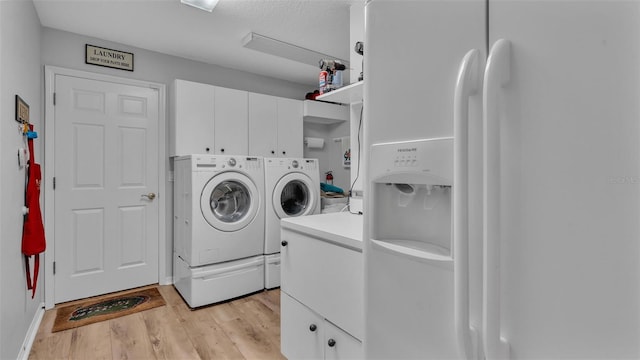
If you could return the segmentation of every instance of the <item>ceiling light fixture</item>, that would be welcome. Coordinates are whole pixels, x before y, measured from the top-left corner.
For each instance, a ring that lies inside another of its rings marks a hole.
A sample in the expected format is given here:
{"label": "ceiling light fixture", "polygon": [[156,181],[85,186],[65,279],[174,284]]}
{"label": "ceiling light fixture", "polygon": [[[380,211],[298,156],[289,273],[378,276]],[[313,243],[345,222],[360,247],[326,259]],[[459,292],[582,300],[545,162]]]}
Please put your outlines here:
{"label": "ceiling light fixture", "polygon": [[318,67],[320,59],[327,59],[338,60],[348,68],[349,66],[349,62],[345,60],[337,58],[333,56],[314,51],[275,39],[251,32],[245,36],[242,41],[244,47],[281,57]]}
{"label": "ceiling light fixture", "polygon": [[219,0],[181,0],[181,3],[184,4],[203,10],[210,12],[212,12],[212,11],[217,4]]}

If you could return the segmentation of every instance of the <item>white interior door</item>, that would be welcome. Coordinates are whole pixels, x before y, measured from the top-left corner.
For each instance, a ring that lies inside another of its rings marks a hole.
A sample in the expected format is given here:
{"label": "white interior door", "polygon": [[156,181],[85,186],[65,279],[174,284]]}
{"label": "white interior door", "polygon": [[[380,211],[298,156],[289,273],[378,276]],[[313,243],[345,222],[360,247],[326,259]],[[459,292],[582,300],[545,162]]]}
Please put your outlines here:
{"label": "white interior door", "polygon": [[158,146],[159,95],[157,89],[60,75],[56,75],[55,80],[55,182],[55,303],[126,289],[158,282],[158,242],[159,206],[156,198],[159,184],[157,156]]}

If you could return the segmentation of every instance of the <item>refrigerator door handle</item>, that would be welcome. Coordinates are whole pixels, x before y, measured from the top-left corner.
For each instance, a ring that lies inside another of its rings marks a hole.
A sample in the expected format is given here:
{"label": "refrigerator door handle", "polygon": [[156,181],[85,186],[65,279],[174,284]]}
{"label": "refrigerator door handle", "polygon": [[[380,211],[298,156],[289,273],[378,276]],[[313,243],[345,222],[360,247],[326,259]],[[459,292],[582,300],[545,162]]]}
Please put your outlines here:
{"label": "refrigerator door handle", "polygon": [[500,123],[498,118],[499,110],[499,96],[503,87],[507,85],[510,79],[511,44],[508,40],[500,39],[494,43],[488,57],[484,76],[483,93],[483,137],[484,157],[483,206],[484,248],[483,271],[483,336],[484,352],[487,360],[500,359],[509,359],[509,344],[501,335],[501,310],[500,295],[501,263],[500,249],[501,245],[500,222]]}
{"label": "refrigerator door handle", "polygon": [[469,109],[469,97],[477,94],[480,86],[480,74],[479,53],[478,49],[472,49],[464,57],[460,65],[454,93],[454,185],[453,189],[454,207],[453,219],[454,275],[454,314],[456,335],[461,359],[478,359],[477,348],[477,332],[470,324],[469,289],[469,240],[468,217],[468,139]]}

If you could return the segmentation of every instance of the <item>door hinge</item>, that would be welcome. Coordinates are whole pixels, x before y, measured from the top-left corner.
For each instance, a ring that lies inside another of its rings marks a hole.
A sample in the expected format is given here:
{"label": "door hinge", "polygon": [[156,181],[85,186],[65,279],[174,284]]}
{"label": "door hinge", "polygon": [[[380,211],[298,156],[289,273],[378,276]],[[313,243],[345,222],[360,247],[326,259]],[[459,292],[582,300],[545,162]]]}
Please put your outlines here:
{"label": "door hinge", "polygon": [[53,190],[57,189],[56,188],[56,179],[57,178],[53,177]]}
{"label": "door hinge", "polygon": [[54,91],[53,96],[53,104],[55,107],[56,103],[56,94]]}
{"label": "door hinge", "polygon": [[56,263],[54,260],[53,265],[53,273],[55,276],[56,272]]}

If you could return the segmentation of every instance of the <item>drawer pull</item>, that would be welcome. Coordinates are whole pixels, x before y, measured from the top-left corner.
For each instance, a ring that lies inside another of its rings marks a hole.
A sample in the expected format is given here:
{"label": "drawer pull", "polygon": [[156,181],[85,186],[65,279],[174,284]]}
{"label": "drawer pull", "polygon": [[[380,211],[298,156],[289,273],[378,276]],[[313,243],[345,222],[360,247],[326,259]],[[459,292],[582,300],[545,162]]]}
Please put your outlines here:
{"label": "drawer pull", "polygon": [[313,332],[317,330],[317,326],[315,324],[311,324],[309,327],[309,329],[312,333]]}
{"label": "drawer pull", "polygon": [[336,341],[333,339],[329,339],[328,342],[328,346],[330,347],[334,347],[336,345]]}
{"label": "drawer pull", "polygon": [[281,243],[282,246],[287,246],[288,244],[289,243],[285,240],[284,239]]}

